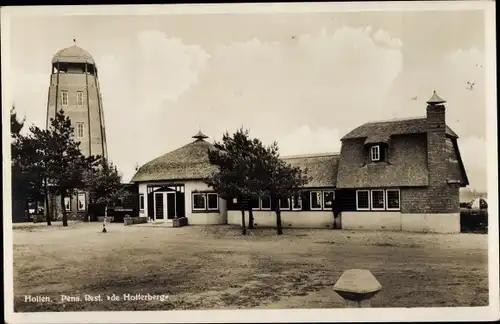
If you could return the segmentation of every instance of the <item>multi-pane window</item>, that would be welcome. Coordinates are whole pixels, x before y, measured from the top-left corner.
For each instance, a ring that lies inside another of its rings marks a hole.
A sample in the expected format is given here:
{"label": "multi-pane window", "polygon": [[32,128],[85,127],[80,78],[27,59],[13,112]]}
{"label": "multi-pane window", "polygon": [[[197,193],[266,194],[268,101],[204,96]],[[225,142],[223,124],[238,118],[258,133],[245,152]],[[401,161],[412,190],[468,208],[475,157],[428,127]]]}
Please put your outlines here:
{"label": "multi-pane window", "polygon": [[271,208],[271,201],[270,197],[261,197],[260,200],[260,208],[263,210],[270,210]]}
{"label": "multi-pane window", "polygon": [[311,210],[318,210],[322,209],[323,203],[322,205],[323,193],[320,191],[311,191],[310,194],[310,206]]}
{"label": "multi-pane window", "polygon": [[371,158],[372,161],[380,161],[380,147],[379,145],[375,145],[370,148]]}
{"label": "multi-pane window", "polygon": [[253,210],[258,209],[259,209],[260,205],[260,201],[259,198],[252,198],[250,201],[250,205]]}
{"label": "multi-pane window", "polygon": [[371,190],[371,196],[372,206],[372,210],[384,210],[385,208],[385,197],[384,190]]}
{"label": "multi-pane window", "polygon": [[386,190],[387,210],[399,210],[400,208],[400,193],[399,189],[389,189],[387,190]]}
{"label": "multi-pane window", "polygon": [[335,192],[333,191],[326,191],[324,192],[323,193],[324,209],[331,209],[332,207],[333,200],[335,199]]}
{"label": "multi-pane window", "polygon": [[79,138],[83,138],[84,136],[84,123],[80,122],[76,123],[76,137]]}
{"label": "multi-pane window", "polygon": [[356,193],[356,204],[357,210],[369,210],[370,208],[370,201],[369,190],[358,190]]}
{"label": "multi-pane window", "polygon": [[77,200],[78,205],[77,206],[78,211],[84,211],[86,208],[86,197],[85,193],[78,193]]}
{"label": "multi-pane window", "polygon": [[141,211],[144,210],[144,194],[140,194],[139,197],[139,208]]}
{"label": "multi-pane window", "polygon": [[218,195],[217,193],[207,193],[208,206],[208,210],[218,210],[219,206],[218,203],[219,202]]}
{"label": "multi-pane window", "polygon": [[302,199],[300,195],[296,195],[298,196],[292,196],[291,199],[292,206],[292,210],[302,210]]}
{"label": "multi-pane window", "polygon": [[192,196],[193,206],[193,210],[206,210],[206,194],[204,193],[193,193]]}
{"label": "multi-pane window", "polygon": [[401,206],[400,191],[399,189],[374,189],[372,190],[358,190],[356,193],[356,204],[357,210],[387,210],[389,211],[400,210]]}
{"label": "multi-pane window", "polygon": [[68,104],[68,91],[61,91],[61,105],[63,106],[67,106]]}
{"label": "multi-pane window", "polygon": [[64,198],[64,202],[65,210],[67,211],[71,211],[71,199],[70,197],[66,197]]}
{"label": "multi-pane window", "polygon": [[82,91],[78,91],[77,94],[77,106],[83,106],[83,93]]}
{"label": "multi-pane window", "polygon": [[282,210],[286,210],[290,209],[290,200],[289,198],[285,198],[283,199],[279,199],[280,209]]}
{"label": "multi-pane window", "polygon": [[207,211],[207,210],[211,211],[218,210],[219,208],[219,198],[217,193],[208,193],[199,192],[195,193],[192,193],[192,210],[195,211]]}

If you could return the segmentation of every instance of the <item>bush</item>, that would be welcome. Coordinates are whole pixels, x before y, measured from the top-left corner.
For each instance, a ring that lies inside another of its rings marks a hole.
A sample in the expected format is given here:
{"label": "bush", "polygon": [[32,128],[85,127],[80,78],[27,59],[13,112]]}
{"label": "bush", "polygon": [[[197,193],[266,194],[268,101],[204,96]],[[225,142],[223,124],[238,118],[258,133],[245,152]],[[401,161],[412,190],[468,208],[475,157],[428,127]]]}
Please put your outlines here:
{"label": "bush", "polygon": [[461,232],[468,232],[487,233],[488,223],[488,209],[476,209],[462,208],[460,214]]}

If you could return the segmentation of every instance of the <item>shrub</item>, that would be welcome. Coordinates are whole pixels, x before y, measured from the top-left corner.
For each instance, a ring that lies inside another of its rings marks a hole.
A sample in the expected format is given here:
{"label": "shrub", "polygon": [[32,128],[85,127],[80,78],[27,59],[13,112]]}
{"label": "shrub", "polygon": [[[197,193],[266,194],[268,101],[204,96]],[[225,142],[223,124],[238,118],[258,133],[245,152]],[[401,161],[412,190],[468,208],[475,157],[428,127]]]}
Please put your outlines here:
{"label": "shrub", "polygon": [[486,233],[488,225],[488,209],[476,209],[462,208],[460,214],[461,232],[469,232]]}

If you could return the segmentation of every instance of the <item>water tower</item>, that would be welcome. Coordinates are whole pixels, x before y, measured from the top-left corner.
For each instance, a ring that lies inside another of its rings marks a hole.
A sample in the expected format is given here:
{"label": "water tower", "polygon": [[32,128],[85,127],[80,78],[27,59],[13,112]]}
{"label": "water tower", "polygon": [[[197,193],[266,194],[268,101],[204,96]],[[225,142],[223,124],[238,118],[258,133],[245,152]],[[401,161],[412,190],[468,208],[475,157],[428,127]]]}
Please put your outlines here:
{"label": "water tower", "polygon": [[75,140],[81,143],[80,148],[84,155],[99,155],[107,159],[107,151],[104,116],[102,104],[102,99],[99,84],[97,67],[93,58],[89,53],[75,44],[56,53],[52,60],[52,68],[47,107],[47,128],[50,124],[50,119],[55,117],[57,111],[62,109],[71,120],[74,131]]}
{"label": "water tower", "polygon": [[[52,69],[48,94],[46,124],[47,129],[50,125],[50,120],[55,117],[57,111],[63,110],[70,119],[74,130],[74,139],[80,143],[80,150],[85,156],[98,155],[105,159],[108,158],[103,108],[98,76],[98,71],[95,61],[87,51],[77,46],[75,41],[75,45],[61,50],[55,54],[52,60]],[[71,197],[65,197],[64,205],[69,218],[81,218],[88,210],[88,194],[84,192],[79,192]],[[49,209],[53,217],[59,218],[62,212],[58,197],[51,196],[49,204],[53,207]]]}

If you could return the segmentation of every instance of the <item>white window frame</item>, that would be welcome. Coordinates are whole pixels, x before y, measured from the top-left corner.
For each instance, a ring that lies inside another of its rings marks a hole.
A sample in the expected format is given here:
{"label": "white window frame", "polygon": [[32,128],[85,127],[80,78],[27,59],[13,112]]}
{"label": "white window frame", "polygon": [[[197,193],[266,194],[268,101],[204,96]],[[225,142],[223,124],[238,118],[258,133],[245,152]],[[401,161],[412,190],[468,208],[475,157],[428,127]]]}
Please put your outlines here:
{"label": "white window frame", "polygon": [[[191,196],[192,204],[192,210],[195,211],[203,211],[207,210],[207,198],[206,193],[196,192],[192,192]],[[199,195],[203,197],[204,199],[204,205],[206,205],[202,208],[195,208],[194,205],[195,200],[194,197],[195,195]]]}
{"label": "white window frame", "polygon": [[[370,192],[370,199],[371,205],[370,203],[371,210],[379,211],[386,210],[386,194],[385,190],[381,189],[372,189]],[[382,192],[383,202],[383,207],[379,208],[377,208],[373,207],[373,200],[374,202],[373,193],[375,192]]]}
{"label": "white window frame", "polygon": [[[322,191],[321,191],[315,190],[317,191],[310,191],[310,210],[323,210],[323,200],[324,196]],[[320,203],[320,207],[313,207],[312,202],[313,202],[312,198],[313,192],[316,196],[318,192],[319,193],[320,193],[321,199]]]}
{"label": "white window frame", "polygon": [[[145,204],[144,197],[146,195],[142,194],[139,194],[139,209],[140,211],[144,211]],[[141,201],[142,203],[142,208],[141,205]]]}
{"label": "white window frame", "polygon": [[[77,91],[77,95],[76,100],[77,106],[82,107],[84,104],[84,95],[83,91]],[[81,102],[80,100],[81,98]]]}
{"label": "white window frame", "polygon": [[[386,192],[385,197],[386,195],[386,209],[392,211],[396,211],[401,210],[401,198],[400,189],[387,189]],[[398,208],[389,208],[389,200],[388,193],[391,192],[397,192],[398,194]]]}
{"label": "white window frame", "polygon": [[[71,209],[71,197],[65,197],[64,199],[64,203],[65,207],[64,207],[66,211],[71,211],[72,207]],[[66,201],[69,201],[69,203],[67,206]],[[68,209],[67,207],[68,205]]]}
{"label": "white window frame", "polygon": [[[84,193],[78,193],[77,196],[77,210],[80,211],[85,211],[86,209],[86,194]],[[80,204],[80,199],[83,195],[83,208],[80,208],[79,202]]]}
{"label": "white window frame", "polygon": [[67,107],[69,103],[69,95],[68,91],[65,90],[61,90],[61,106]]}
{"label": "white window frame", "polygon": [[[219,195],[216,193],[206,193],[206,204],[207,210],[213,211],[215,210],[219,210]],[[209,203],[209,199],[208,199],[210,195],[215,195],[217,199],[216,200],[217,203],[216,208],[210,208]]]}
{"label": "white window frame", "polygon": [[[356,190],[356,210],[361,211],[369,211],[371,206],[371,195],[370,190],[362,189],[364,190]],[[358,194],[360,192],[364,192],[368,193],[368,208],[361,208],[359,207]]]}
{"label": "white window frame", "polygon": [[302,199],[301,195],[297,195],[297,199],[299,203],[299,207],[294,207],[294,204],[295,196],[292,196],[290,199],[290,206],[293,211],[301,211],[303,208]]}
{"label": "white window frame", "polygon": [[[77,122],[75,128],[76,126],[76,138],[83,138],[85,136],[84,129],[84,123],[82,122]],[[79,127],[81,124],[81,135],[80,137],[79,130],[80,130]]]}
{"label": "white window frame", "polygon": [[[333,190],[325,190],[327,191],[323,191],[322,204],[323,210],[329,210],[333,207],[326,207],[325,202],[326,202],[325,195],[328,193],[332,193],[332,199],[335,200],[335,191]],[[333,201],[332,202],[333,204]]]}
{"label": "white window frame", "polygon": [[263,205],[263,201],[262,197],[260,198],[259,199],[259,204],[260,210],[271,210],[271,198],[269,197],[264,197],[267,198],[269,201],[269,206],[268,208],[264,208]]}
{"label": "white window frame", "polygon": [[288,208],[283,208],[281,205],[281,203],[282,199],[279,199],[278,202],[280,210],[291,210],[291,200],[290,198],[286,198],[286,199],[288,202]]}
{"label": "white window frame", "polygon": [[377,162],[375,161],[380,161],[381,158],[380,153],[380,145],[375,145],[370,147],[370,153],[371,161]]}

